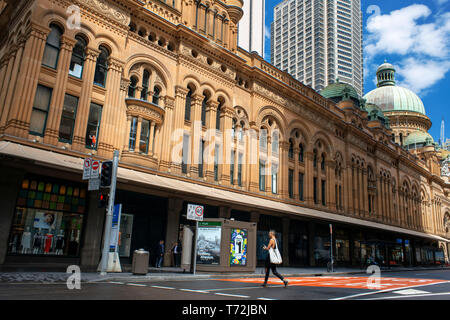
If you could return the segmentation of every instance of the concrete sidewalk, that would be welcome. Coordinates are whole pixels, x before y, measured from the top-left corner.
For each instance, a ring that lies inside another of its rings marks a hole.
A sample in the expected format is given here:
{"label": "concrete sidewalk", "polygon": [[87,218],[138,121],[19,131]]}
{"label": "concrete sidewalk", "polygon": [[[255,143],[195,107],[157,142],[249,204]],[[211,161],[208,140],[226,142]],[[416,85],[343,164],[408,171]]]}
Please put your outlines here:
{"label": "concrete sidewalk", "polygon": [[[158,269],[150,267],[148,275],[134,275],[130,272],[116,273],[108,273],[105,277],[96,272],[81,272],[81,281],[85,283],[95,283],[108,281],[129,282],[129,281],[136,282],[171,281],[215,279],[263,277],[265,270],[259,267],[254,272],[240,273],[222,273],[200,272],[195,275],[188,273],[183,273],[174,268],[164,268]],[[70,274],[62,272],[22,272],[0,272],[0,283],[65,283]],[[358,268],[338,268],[332,273],[328,273],[325,268],[302,268],[280,267],[278,269],[281,274],[288,277],[311,276],[328,276],[339,275],[366,274],[366,270],[362,270]],[[426,267],[402,268],[398,267],[389,269],[382,269],[381,272],[425,271],[430,270],[450,270],[449,266],[445,267]]]}

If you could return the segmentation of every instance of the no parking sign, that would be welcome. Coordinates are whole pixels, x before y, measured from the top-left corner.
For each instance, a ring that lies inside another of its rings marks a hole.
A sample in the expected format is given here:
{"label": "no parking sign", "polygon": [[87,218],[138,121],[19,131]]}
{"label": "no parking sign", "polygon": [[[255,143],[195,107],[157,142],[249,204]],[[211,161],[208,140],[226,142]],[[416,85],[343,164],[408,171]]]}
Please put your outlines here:
{"label": "no parking sign", "polygon": [[204,207],[200,205],[190,204],[188,204],[187,211],[187,219],[192,220],[199,221],[203,221],[204,213]]}

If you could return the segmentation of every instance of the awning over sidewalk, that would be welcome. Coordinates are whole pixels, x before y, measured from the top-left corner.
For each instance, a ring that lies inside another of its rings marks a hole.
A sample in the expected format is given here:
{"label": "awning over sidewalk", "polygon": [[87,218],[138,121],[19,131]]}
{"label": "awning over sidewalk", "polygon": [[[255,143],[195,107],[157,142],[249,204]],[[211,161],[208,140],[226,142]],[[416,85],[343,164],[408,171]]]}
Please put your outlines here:
{"label": "awning over sidewalk", "polygon": [[[125,168],[119,167],[118,174],[118,181],[124,182],[131,181],[170,191],[174,194],[184,194],[197,195],[202,198],[248,206],[257,209],[272,211],[276,211],[281,213],[301,216],[356,225],[373,228],[446,242],[450,242],[449,240],[438,236],[378,223],[312,209],[248,195],[201,185],[194,183],[137,171]],[[10,142],[0,141],[0,153],[36,161],[39,164],[54,167],[63,167],[77,170],[81,173],[83,165],[83,159]]]}

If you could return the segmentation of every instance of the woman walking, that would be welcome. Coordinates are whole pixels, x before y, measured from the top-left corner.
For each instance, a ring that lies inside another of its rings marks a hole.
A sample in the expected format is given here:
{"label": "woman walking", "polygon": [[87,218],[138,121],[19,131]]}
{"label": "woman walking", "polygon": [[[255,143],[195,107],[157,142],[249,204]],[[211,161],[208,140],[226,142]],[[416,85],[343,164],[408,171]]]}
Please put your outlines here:
{"label": "woman walking", "polygon": [[265,267],[266,271],[264,284],[261,286],[266,287],[267,287],[267,283],[269,276],[270,270],[272,270],[272,273],[276,276],[282,281],[283,281],[285,287],[289,286],[288,285],[288,281],[284,280],[283,275],[279,274],[276,268],[276,264],[273,263],[270,258],[270,249],[277,251],[278,251],[278,247],[276,239],[276,234],[274,230],[269,231],[269,238],[270,240],[268,246],[264,246],[263,249],[268,251],[266,258],[265,265]]}

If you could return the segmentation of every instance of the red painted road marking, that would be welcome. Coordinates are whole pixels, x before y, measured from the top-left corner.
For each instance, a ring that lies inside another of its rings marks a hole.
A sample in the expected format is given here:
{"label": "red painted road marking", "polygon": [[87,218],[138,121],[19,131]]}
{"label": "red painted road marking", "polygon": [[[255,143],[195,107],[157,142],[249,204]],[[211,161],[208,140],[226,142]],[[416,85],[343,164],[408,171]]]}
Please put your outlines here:
{"label": "red painted road marking", "polygon": [[[294,286],[326,287],[343,288],[372,289],[368,287],[368,282],[367,284],[368,277],[288,277],[289,285]],[[430,279],[393,278],[380,278],[380,286],[384,289],[393,289],[420,285],[424,285],[442,282],[442,280]],[[217,279],[221,281],[242,282],[247,283],[263,283],[264,279],[260,278],[242,278],[238,279]],[[280,280],[271,278],[273,279],[269,279],[268,284],[277,285],[282,284]]]}

